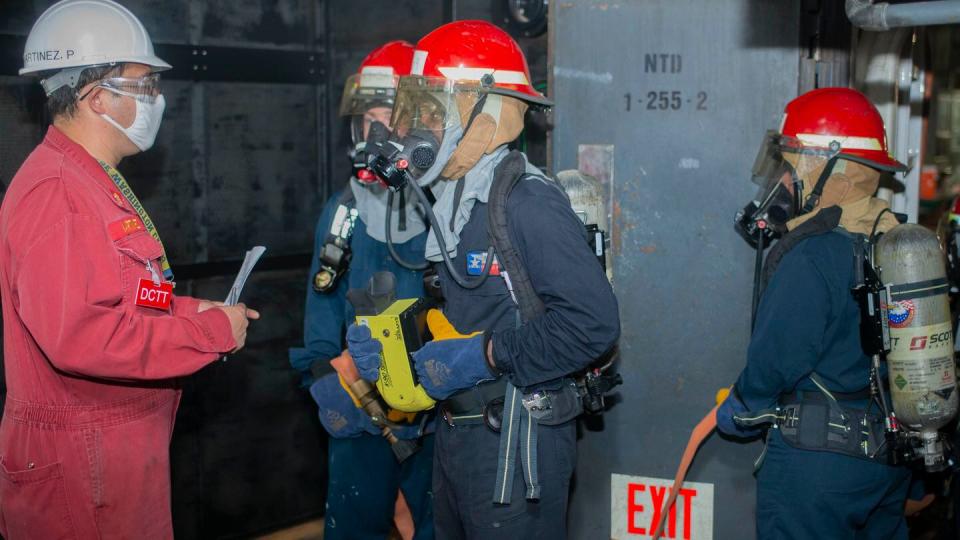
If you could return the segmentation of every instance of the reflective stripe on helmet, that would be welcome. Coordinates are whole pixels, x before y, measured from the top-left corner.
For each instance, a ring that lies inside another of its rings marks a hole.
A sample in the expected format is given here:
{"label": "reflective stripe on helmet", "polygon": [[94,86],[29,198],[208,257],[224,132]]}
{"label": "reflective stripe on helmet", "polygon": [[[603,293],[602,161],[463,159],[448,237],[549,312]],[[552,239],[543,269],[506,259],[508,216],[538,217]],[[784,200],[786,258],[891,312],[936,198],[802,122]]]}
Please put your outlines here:
{"label": "reflective stripe on helmet", "polygon": [[469,67],[437,67],[438,70],[445,78],[453,80],[480,81],[484,75],[488,74],[492,75],[495,83],[502,84],[529,85],[529,81],[524,73],[520,71],[500,70],[478,67],[473,68]]}
{"label": "reflective stripe on helmet", "polygon": [[425,63],[428,55],[428,51],[419,50],[415,50],[413,56],[411,70],[410,75],[423,76],[424,72]]}
{"label": "reflective stripe on helmet", "polygon": [[823,134],[796,134],[797,139],[806,145],[828,148],[831,143],[835,141],[840,144],[842,150],[875,150],[880,151],[884,150],[882,142],[876,138],[868,137],[859,137],[835,135]]}
{"label": "reflective stripe on helmet", "polygon": [[396,84],[396,79],[394,75],[394,68],[387,66],[366,66],[361,69],[360,73],[359,84],[361,88],[395,88]]}

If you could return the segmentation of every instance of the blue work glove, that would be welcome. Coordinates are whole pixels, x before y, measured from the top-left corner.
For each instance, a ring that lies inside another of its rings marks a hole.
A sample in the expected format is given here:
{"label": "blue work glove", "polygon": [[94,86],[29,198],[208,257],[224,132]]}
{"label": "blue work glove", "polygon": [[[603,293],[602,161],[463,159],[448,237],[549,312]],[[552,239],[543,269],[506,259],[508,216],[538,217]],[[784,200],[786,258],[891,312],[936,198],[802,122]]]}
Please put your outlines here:
{"label": "blue work glove", "polygon": [[314,382],[310,388],[310,393],[319,408],[319,418],[323,426],[332,437],[339,438],[346,438],[355,437],[365,432],[376,435],[380,433],[367,414],[361,409],[356,406],[350,396],[342,385],[337,374],[333,373],[324,376]]}
{"label": "blue work glove", "polygon": [[459,391],[473,386],[481,382],[495,379],[494,375],[488,367],[484,347],[485,340],[482,333],[471,337],[428,342],[418,351],[412,354],[420,383],[428,394],[435,399],[442,400]]}
{"label": "blue work glove", "polygon": [[377,381],[382,360],[382,344],[378,341],[373,339],[369,327],[361,325],[351,324],[347,330],[346,337],[348,348],[360,375],[364,379],[371,382]]}
{"label": "blue work glove", "polygon": [[752,438],[760,435],[763,430],[759,427],[744,427],[739,425],[734,419],[735,416],[748,416],[750,412],[744,403],[739,399],[735,391],[730,393],[717,409],[716,418],[717,429],[724,434],[740,438]]}

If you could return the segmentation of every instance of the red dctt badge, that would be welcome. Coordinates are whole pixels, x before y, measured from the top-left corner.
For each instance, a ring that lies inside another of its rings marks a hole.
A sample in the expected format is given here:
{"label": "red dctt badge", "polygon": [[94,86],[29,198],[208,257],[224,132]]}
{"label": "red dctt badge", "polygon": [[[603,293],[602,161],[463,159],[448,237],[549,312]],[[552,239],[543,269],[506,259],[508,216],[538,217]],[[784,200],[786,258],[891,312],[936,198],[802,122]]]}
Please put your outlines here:
{"label": "red dctt badge", "polygon": [[164,310],[168,310],[171,304],[173,293],[173,284],[169,282],[164,282],[157,285],[150,279],[140,279],[136,294],[135,302],[137,306],[140,306]]}

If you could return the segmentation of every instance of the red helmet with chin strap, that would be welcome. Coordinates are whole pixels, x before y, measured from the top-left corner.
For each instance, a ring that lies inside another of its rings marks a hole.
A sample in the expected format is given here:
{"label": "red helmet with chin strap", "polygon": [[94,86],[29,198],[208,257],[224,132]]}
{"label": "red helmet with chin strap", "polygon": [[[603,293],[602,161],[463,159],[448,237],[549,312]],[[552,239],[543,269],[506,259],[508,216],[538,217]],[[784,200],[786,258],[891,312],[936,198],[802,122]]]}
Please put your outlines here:
{"label": "red helmet with chin strap", "polygon": [[780,133],[797,141],[802,149],[833,153],[839,148],[838,158],[850,159],[878,169],[890,171],[905,171],[907,167],[893,158],[889,152],[883,120],[876,108],[863,93],[847,88],[821,88],[805,93],[787,104]]}
{"label": "red helmet with chin strap", "polygon": [[371,51],[362,61],[357,73],[348,78],[344,88],[339,114],[345,116],[362,114],[368,109],[375,106],[392,107],[399,78],[409,74],[414,51],[413,45],[403,40],[395,40],[387,43]]}
{"label": "red helmet with chin strap", "polygon": [[440,78],[465,82],[477,82],[486,87],[488,92],[510,96],[538,105],[549,106],[553,103],[532,87],[529,68],[525,56],[514,39],[505,31],[489,22],[477,20],[461,20],[442,25],[425,36],[417,43],[410,75]]}
{"label": "red helmet with chin strap", "polygon": [[905,171],[907,167],[893,158],[889,153],[883,121],[875,106],[860,92],[847,88],[822,88],[805,93],[787,104],[779,131],[767,131],[752,169],[753,181],[761,187],[756,198],[760,207],[774,200],[788,175],[793,180],[791,217],[812,211],[818,204],[838,160],[849,160],[877,169],[888,171]]}

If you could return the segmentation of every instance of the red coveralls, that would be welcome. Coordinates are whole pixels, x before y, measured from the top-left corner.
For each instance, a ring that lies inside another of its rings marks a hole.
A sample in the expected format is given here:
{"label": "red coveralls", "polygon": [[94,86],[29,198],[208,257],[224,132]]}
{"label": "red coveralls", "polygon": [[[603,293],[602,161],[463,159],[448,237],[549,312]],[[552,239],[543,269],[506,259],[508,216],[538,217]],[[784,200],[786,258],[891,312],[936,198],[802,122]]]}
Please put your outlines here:
{"label": "red coveralls", "polygon": [[235,346],[228,318],[220,309],[197,313],[198,300],[175,296],[170,311],[137,306],[133,301],[140,278],[150,278],[149,263],[158,274],[162,247],[146,230],[134,210],[93,157],[53,126],[44,140],[30,155],[11,182],[0,210],[0,287],[4,332],[4,359],[8,394],[0,430],[0,533],[9,540],[25,538],[172,538],[169,465],[169,445],[181,391],[175,378],[192,374]]}

